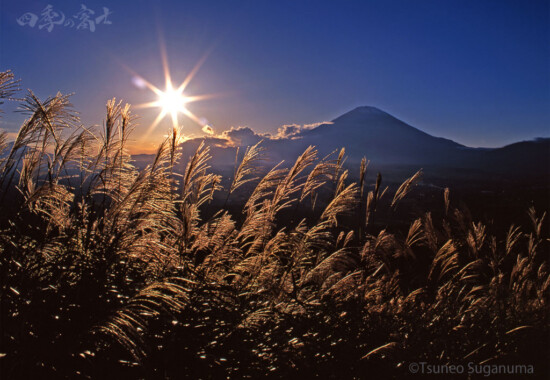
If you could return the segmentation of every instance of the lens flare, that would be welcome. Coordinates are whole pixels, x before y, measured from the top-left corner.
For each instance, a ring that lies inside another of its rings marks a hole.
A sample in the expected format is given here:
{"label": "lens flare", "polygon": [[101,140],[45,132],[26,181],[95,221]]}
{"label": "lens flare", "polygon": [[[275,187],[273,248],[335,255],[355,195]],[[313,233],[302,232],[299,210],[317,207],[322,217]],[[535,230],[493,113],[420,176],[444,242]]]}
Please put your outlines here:
{"label": "lens flare", "polygon": [[218,96],[220,94],[212,94],[188,96],[184,94],[185,89],[194,77],[206,59],[207,55],[203,56],[178,87],[174,87],[170,73],[166,51],[164,44],[160,43],[161,55],[165,80],[165,87],[164,91],[154,85],[125,65],[125,68],[133,74],[132,80],[136,86],[139,84],[138,88],[146,88],[153,92],[157,96],[157,100],[150,102],[136,105],[135,108],[160,108],[159,113],[142,138],[145,139],[168,115],[171,119],[173,128],[179,128],[179,115],[182,114],[196,122],[202,129],[209,123],[202,121],[207,119],[197,117],[187,108],[187,104],[207,99]]}

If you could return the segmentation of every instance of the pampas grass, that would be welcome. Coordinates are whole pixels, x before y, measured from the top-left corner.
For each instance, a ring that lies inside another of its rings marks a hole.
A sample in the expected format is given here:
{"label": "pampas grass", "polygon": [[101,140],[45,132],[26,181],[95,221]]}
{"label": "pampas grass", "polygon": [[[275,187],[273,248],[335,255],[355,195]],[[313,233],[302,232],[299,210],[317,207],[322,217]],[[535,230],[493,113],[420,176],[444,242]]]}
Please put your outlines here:
{"label": "pampas grass", "polygon": [[[547,254],[549,246],[546,214],[529,209],[527,230],[520,220],[506,231],[494,232],[484,222],[474,221],[466,210],[454,208],[448,188],[442,194],[445,214],[436,218],[429,211],[415,217],[402,233],[375,221],[385,192],[380,174],[371,190],[365,181],[368,162],[362,159],[358,184],[348,179],[343,148],[335,159],[328,156],[319,160],[315,147],[308,147],[289,168],[278,164],[260,178],[261,142],[247,149],[227,189],[221,189],[221,177],[209,171],[210,150],[202,143],[195,152],[180,152],[178,129],[160,144],[152,164],[140,172],[134,167],[126,148],[134,120],[129,106],[111,99],[101,133],[82,127],[65,94],[41,101],[30,92],[22,106],[28,117],[0,166],[2,201],[11,203],[0,219],[1,354],[0,362],[3,378],[40,377],[232,377],[283,376],[361,377],[368,373],[383,376],[405,375],[408,362],[453,363],[533,360],[543,372],[545,357],[550,279]],[[203,210],[223,191],[228,197],[248,183],[256,183],[242,207],[242,222],[224,208],[205,219]],[[393,211],[419,180],[419,171],[398,187],[389,205]],[[13,77],[9,72],[0,74],[0,93],[2,98],[13,95]],[[323,206],[315,216],[302,218],[300,206],[308,199]],[[182,154],[191,156],[183,175],[173,171]],[[322,202],[315,195],[326,187],[332,198]],[[539,349],[539,356],[530,356],[529,343]],[[6,149],[6,135],[1,135],[0,146]],[[288,209],[296,219],[288,223]]]}

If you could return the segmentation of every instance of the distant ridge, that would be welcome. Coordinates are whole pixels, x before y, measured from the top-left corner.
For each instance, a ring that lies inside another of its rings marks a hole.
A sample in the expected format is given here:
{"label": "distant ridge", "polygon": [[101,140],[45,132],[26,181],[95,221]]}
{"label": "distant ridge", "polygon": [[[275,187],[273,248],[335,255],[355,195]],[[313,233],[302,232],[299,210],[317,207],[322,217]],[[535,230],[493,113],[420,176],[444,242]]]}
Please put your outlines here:
{"label": "distant ridge", "polygon": [[[550,138],[541,138],[531,141],[518,142],[501,148],[471,148],[445,138],[433,136],[400,120],[384,111],[372,106],[360,106],[336,118],[330,123],[323,124],[311,129],[304,129],[289,138],[266,138],[259,135],[257,140],[264,138],[263,145],[272,164],[280,161],[291,162],[309,146],[313,144],[318,150],[321,157],[337,149],[345,147],[349,165],[357,165],[364,156],[371,161],[371,165],[427,167],[442,169],[450,175],[456,170],[484,172],[506,176],[537,178],[538,181],[548,182],[550,163]],[[189,140],[183,144],[184,152],[192,152],[201,140],[212,147],[212,167],[227,167],[233,165],[236,146],[220,146],[220,138],[205,137]],[[135,156],[142,163],[148,159],[146,155]]]}

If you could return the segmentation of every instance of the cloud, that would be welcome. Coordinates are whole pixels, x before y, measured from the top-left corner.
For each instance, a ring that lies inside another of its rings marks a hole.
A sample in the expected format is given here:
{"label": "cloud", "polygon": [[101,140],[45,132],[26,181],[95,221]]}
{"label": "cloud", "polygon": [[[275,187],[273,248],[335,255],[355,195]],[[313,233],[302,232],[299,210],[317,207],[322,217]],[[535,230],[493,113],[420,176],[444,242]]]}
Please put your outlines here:
{"label": "cloud", "polygon": [[208,134],[209,135],[214,135],[214,131],[212,127],[209,125],[207,124],[202,127],[202,131]]}
{"label": "cloud", "polygon": [[251,128],[247,127],[231,127],[231,129],[223,132],[220,137],[228,140],[228,145],[233,146],[249,146],[255,144],[264,138],[264,136],[255,133]]}
{"label": "cloud", "polygon": [[278,132],[276,136],[276,137],[281,138],[289,138],[296,135],[297,134],[301,131],[301,126],[296,124],[291,124],[289,125],[284,125],[278,128]]}
{"label": "cloud", "polygon": [[325,122],[321,122],[301,125],[295,124],[284,125],[278,128],[278,132],[275,138],[279,139],[292,138],[296,138],[299,133],[305,130],[313,129],[323,124],[332,124],[332,122],[323,121]]}
{"label": "cloud", "polygon": [[321,125],[328,124],[333,124],[333,122],[331,121],[322,121],[324,122],[320,122],[308,124],[304,124],[302,127],[303,130],[306,130],[313,129]]}
{"label": "cloud", "polygon": [[277,134],[273,135],[266,133],[257,133],[251,128],[246,126],[232,127],[228,130],[224,131],[220,134],[216,134],[211,126],[207,124],[201,129],[209,136],[204,140],[211,142],[213,145],[221,147],[237,147],[250,146],[255,144],[262,140],[271,140],[294,139],[299,138],[299,134],[306,130],[312,129],[322,124],[332,124],[332,122],[318,122],[320,123],[304,124],[305,125],[292,124],[284,125],[278,128]]}

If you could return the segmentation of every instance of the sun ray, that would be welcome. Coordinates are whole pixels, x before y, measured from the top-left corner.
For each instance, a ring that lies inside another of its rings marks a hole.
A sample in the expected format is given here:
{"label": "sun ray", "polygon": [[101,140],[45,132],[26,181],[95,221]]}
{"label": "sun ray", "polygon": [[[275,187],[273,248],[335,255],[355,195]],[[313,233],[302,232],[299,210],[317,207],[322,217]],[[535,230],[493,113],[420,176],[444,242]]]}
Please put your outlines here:
{"label": "sun ray", "polygon": [[172,89],[172,85],[171,76],[169,68],[168,58],[163,36],[162,32],[159,30],[158,36],[159,40],[159,45],[161,57],[163,68],[165,80],[165,85],[166,89]]}
{"label": "sun ray", "polygon": [[143,78],[140,76],[137,77],[141,80],[142,80],[145,85],[152,91],[158,95],[161,95],[162,93],[162,91],[148,81]]}
{"label": "sun ray", "polygon": [[201,126],[201,128],[204,127],[204,124],[199,118],[186,108],[183,111],[184,114],[191,119]]}
{"label": "sun ray", "polygon": [[155,119],[140,140],[146,140],[158,125],[167,117],[172,121],[172,128],[180,128],[178,117],[181,113],[186,116],[201,127],[204,132],[205,125],[211,128],[205,118],[200,118],[191,112],[186,106],[187,104],[217,97],[225,95],[220,93],[218,94],[188,95],[183,92],[196,75],[213,49],[209,49],[187,75],[182,83],[177,87],[175,87],[171,76],[168,57],[162,34],[159,30],[159,46],[161,59],[165,82],[165,89],[161,90],[122,62],[120,63],[133,77],[134,84],[138,87],[143,89],[147,88],[157,96],[156,100],[139,104],[134,107],[139,109],[150,108],[160,108],[159,112]]}
{"label": "sun ray", "polygon": [[173,127],[176,128],[178,126],[177,111],[172,111],[171,114],[172,121],[173,123]]}
{"label": "sun ray", "polygon": [[133,106],[134,108],[139,109],[148,108],[159,107],[159,102],[157,101],[154,101],[145,103],[138,104]]}
{"label": "sun ray", "polygon": [[130,73],[136,78],[140,80],[144,85],[156,94],[158,95],[162,94],[162,91],[144,78],[132,69],[123,63],[121,61],[120,65],[126,70]]}
{"label": "sun ray", "polygon": [[186,96],[186,103],[190,103],[200,101],[217,98],[221,97],[226,96],[229,94],[227,93],[214,93],[210,94],[204,94],[200,95]]}
{"label": "sun ray", "polygon": [[178,88],[177,90],[179,93],[183,93],[183,92],[187,86],[197,73],[206,60],[210,53],[210,51],[209,51],[203,55],[199,61],[193,68],[182,83]]}
{"label": "sun ray", "polygon": [[146,132],[142,137],[143,141],[144,140],[149,136],[159,123],[163,120],[166,115],[166,113],[163,109],[157,116]]}

